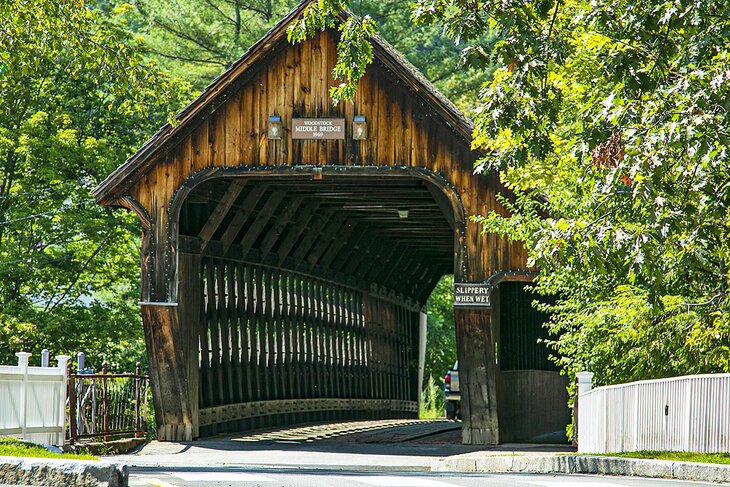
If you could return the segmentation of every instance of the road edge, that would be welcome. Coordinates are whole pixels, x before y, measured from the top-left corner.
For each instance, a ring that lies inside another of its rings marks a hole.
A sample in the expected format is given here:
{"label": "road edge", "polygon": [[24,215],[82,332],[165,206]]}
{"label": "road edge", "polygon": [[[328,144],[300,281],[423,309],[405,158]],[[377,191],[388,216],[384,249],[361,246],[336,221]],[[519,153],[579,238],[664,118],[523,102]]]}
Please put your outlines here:
{"label": "road edge", "polygon": [[0,484],[46,486],[105,487],[126,487],[128,482],[128,469],[126,465],[99,461],[44,458],[12,457],[0,457]]}
{"label": "road edge", "polygon": [[618,476],[629,476],[694,481],[730,483],[730,465],[712,464],[659,460],[636,459],[600,456],[558,455],[517,455],[507,456],[467,454],[439,459],[432,461],[431,470],[435,472],[461,472],[506,473],[567,474],[596,474]]}

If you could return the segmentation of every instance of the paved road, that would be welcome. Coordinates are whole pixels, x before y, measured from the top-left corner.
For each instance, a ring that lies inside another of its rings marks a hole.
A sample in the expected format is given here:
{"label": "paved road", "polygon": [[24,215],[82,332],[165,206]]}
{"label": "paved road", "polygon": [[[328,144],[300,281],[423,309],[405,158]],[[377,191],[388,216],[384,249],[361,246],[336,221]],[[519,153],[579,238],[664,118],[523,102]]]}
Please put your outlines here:
{"label": "paved road", "polygon": [[474,474],[430,472],[431,463],[436,459],[478,451],[495,455],[546,454],[571,452],[569,445],[503,445],[492,447],[461,445],[459,423],[393,420],[332,423],[265,430],[246,434],[226,436],[185,443],[168,443],[152,442],[133,454],[110,457],[108,460],[130,464],[130,486],[137,487],[290,487],[367,487],[509,487],[699,487],[712,484],[631,478],[588,476]]}
{"label": "paved road", "polygon": [[266,487],[363,487],[371,486],[384,487],[700,487],[712,485],[692,482],[684,482],[635,478],[625,478],[590,476],[523,475],[519,474],[505,475],[436,473],[416,472],[385,472],[381,473],[345,470],[255,469],[198,469],[133,469],[130,476],[130,487],[249,487],[257,486]]}

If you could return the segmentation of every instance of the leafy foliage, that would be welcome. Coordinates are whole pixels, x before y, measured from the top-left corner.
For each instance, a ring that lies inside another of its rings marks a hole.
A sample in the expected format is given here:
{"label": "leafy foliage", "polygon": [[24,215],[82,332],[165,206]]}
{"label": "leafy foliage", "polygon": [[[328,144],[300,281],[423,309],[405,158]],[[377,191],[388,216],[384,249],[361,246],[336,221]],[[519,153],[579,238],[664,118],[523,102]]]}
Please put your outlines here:
{"label": "leafy foliage", "polygon": [[[409,5],[401,2],[387,2],[372,0],[365,0],[361,2],[353,2],[351,10],[357,13],[362,5],[362,11],[371,16],[377,25],[379,33],[412,63],[452,101],[468,114],[473,112],[481,85],[489,79],[495,67],[491,62],[475,63],[476,59],[472,56],[464,55],[460,47],[442,34],[444,23],[436,22],[429,24],[415,24],[411,22],[413,12]],[[484,37],[484,43],[488,42],[492,35],[489,31]]]}
{"label": "leafy foliage", "polygon": [[[724,7],[714,2],[645,2],[640,5],[626,2],[555,2],[555,15],[540,17],[528,30],[516,30],[521,42],[517,66],[501,68],[484,90],[475,143],[489,154],[482,167],[500,169],[514,189],[543,196],[541,202],[525,196],[518,201],[509,220],[493,215],[481,220],[486,230],[525,240],[533,263],[542,268],[538,290],[562,295],[551,325],[568,370],[593,369],[600,383],[729,369],[730,323],[727,319],[728,300],[727,241],[728,171],[726,105],[728,85],[724,67],[727,50],[726,21],[719,21]],[[485,9],[498,28],[509,34],[514,27],[501,9]]]}
{"label": "leafy foliage", "polygon": [[375,23],[369,15],[361,16],[350,15],[340,23],[340,17],[347,7],[349,2],[345,0],[320,0],[319,2],[310,4],[305,10],[302,18],[289,27],[288,38],[290,42],[301,42],[310,37],[318,30],[322,30],[328,27],[332,28],[339,24],[341,37],[337,47],[338,57],[336,65],[332,73],[334,79],[343,82],[336,86],[330,88],[330,96],[336,106],[341,100],[351,100],[355,94],[358,81],[364,76],[366,67],[373,62],[373,49],[370,39],[375,32]]}
{"label": "leafy foliage", "polygon": [[464,57],[479,66],[499,65],[483,88],[475,110],[474,147],[485,153],[476,170],[499,170],[505,183],[520,196],[513,202],[503,201],[510,211],[509,218],[496,214],[474,217],[485,229],[526,243],[531,263],[540,269],[537,291],[558,297],[550,324],[562,367],[570,373],[580,369],[594,370],[599,384],[730,368],[730,333],[728,283],[728,205],[730,194],[727,145],[730,122],[726,113],[730,78],[727,68],[730,20],[724,2],[679,0],[641,2],[564,0],[509,1],[419,0],[414,7],[414,19],[425,24],[441,23],[445,33],[464,48]]}
{"label": "leafy foliage", "polygon": [[200,91],[213,79],[230,66],[255,42],[296,4],[297,0],[138,0],[124,14],[125,25],[143,41],[143,49],[174,77],[188,81]]}
{"label": "leafy foliage", "polygon": [[3,73],[0,77],[0,342],[0,363],[12,363],[16,350],[37,352],[48,347],[52,353],[86,351],[92,365],[98,367],[104,358],[115,368],[141,359],[143,343],[139,317],[134,303],[138,300],[138,224],[124,211],[109,211],[96,205],[88,192],[125,159],[153,129],[167,119],[174,104],[180,104],[188,89],[160,72],[145,60],[132,37],[109,17],[84,6],[81,1],[63,2],[13,0],[0,4],[0,63]]}
{"label": "leafy foliage", "polygon": [[432,292],[427,303],[427,339],[424,378],[424,384],[433,379],[437,385],[442,386],[444,376],[453,366],[456,361],[455,327],[453,309],[453,275],[447,275],[442,278]]}

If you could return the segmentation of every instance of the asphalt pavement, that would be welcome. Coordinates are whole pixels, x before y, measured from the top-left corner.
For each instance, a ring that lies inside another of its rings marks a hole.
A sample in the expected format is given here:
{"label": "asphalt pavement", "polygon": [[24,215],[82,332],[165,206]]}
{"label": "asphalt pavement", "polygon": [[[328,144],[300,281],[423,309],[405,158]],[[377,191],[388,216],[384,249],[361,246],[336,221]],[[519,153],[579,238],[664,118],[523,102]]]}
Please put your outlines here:
{"label": "asphalt pavement", "polygon": [[160,469],[132,469],[129,483],[130,487],[291,487],[365,487],[369,486],[386,487],[700,487],[714,485],[692,482],[686,482],[623,477],[619,478],[609,477],[573,475],[567,476],[544,475],[504,474],[497,475],[417,472],[380,472],[349,470],[305,469],[224,469],[218,468],[204,469],[196,468]]}
{"label": "asphalt pavement", "polygon": [[528,487],[532,486],[553,487],[698,487],[719,484],[627,477],[606,477],[601,475],[500,473],[466,469],[440,469],[452,471],[432,471],[432,466],[459,460],[473,463],[483,456],[499,459],[504,457],[546,459],[571,455],[575,450],[568,445],[501,445],[493,447],[461,445],[460,440],[460,422],[446,421],[391,420],[332,423],[266,430],[238,435],[223,436],[182,443],[152,442],[130,454],[107,457],[106,461],[123,463],[130,466],[130,486],[177,487],[202,486],[210,487],[289,486],[343,487],[347,486],[416,487]]}

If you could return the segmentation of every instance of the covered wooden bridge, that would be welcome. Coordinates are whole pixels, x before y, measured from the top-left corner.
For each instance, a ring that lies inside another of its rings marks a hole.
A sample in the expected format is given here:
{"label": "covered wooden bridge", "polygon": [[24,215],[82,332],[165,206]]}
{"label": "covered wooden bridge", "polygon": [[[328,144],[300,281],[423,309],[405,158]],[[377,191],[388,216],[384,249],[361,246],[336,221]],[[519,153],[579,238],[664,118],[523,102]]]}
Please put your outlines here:
{"label": "covered wooden bridge", "polygon": [[425,329],[424,304],[441,275],[453,273],[462,293],[455,316],[462,389],[463,441],[470,444],[527,439],[564,427],[567,420],[565,384],[547,361],[547,351],[536,343],[543,317],[533,312],[522,284],[532,278],[521,246],[481,232],[468,215],[505,212],[494,196],[506,193],[496,174],[472,175],[476,155],[470,149],[471,123],[383,39],[374,38],[375,58],[353,102],[333,105],[328,96],[338,34],[327,29],[306,43],[290,45],[285,30],[310,2],[303,2],[178,115],[179,124],[165,126],[94,191],[99,204],[135,211],[142,224],[142,312],[153,387],[158,439],[187,440],[201,436],[268,425],[345,418],[415,417],[419,410],[419,345]]}

